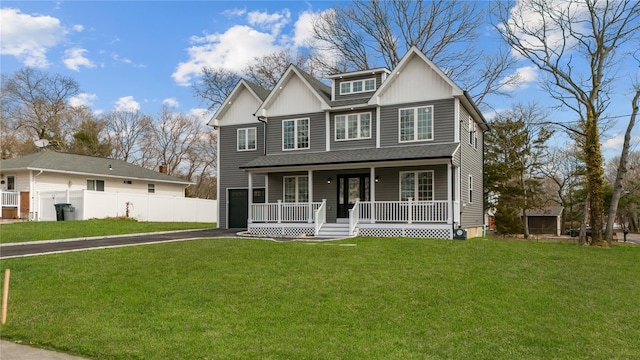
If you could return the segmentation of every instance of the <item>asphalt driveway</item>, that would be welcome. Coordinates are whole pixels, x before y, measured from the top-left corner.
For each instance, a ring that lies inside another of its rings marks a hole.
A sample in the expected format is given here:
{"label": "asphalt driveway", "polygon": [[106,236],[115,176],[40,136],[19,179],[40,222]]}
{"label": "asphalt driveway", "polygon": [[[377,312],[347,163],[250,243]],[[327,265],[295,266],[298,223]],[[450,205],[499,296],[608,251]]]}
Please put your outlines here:
{"label": "asphalt driveway", "polygon": [[177,231],[153,233],[147,234],[125,235],[103,237],[99,237],[76,239],[66,239],[46,241],[38,241],[22,243],[12,243],[0,245],[0,259],[5,259],[19,257],[40,255],[64,252],[78,251],[114,247],[118,247],[157,243],[221,237],[235,237],[237,233],[244,229],[205,229],[201,230]]}

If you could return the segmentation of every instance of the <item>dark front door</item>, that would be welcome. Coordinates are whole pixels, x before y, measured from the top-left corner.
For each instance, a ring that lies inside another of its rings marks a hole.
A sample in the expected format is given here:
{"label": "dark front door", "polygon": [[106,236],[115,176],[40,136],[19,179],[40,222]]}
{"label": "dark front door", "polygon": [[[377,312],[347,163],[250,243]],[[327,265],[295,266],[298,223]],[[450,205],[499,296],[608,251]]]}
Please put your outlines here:
{"label": "dark front door", "polygon": [[349,212],[358,198],[362,201],[370,201],[370,185],[369,180],[370,178],[368,174],[350,174],[348,175],[338,175],[338,192],[337,196],[338,200],[337,215],[338,218],[349,218]]}
{"label": "dark front door", "polygon": [[[247,228],[248,210],[248,189],[229,189],[228,192],[229,199],[228,216],[228,228]],[[253,189],[253,203],[265,203],[265,189]]]}

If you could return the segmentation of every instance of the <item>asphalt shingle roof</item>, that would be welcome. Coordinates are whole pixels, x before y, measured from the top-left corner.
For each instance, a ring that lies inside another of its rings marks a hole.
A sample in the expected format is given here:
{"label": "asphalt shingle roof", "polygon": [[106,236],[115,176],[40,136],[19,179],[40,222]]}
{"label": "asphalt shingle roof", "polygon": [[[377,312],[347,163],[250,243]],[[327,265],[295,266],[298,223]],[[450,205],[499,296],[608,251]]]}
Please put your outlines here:
{"label": "asphalt shingle roof", "polygon": [[444,144],[433,144],[410,146],[403,146],[384,148],[345,150],[336,150],[328,152],[308,153],[294,153],[262,156],[239,167],[245,169],[252,169],[274,167],[319,165],[328,164],[340,164],[374,162],[394,160],[407,160],[451,158],[459,145],[455,143],[446,143]]}
{"label": "asphalt shingle roof", "polygon": [[112,177],[152,180],[162,182],[189,184],[191,183],[182,179],[151,170],[132,164],[120,160],[88,156],[52,151],[42,151],[37,153],[10,159],[6,159],[0,160],[0,170],[4,171],[13,170],[43,170],[64,173],[71,173],[93,175],[100,175]]}

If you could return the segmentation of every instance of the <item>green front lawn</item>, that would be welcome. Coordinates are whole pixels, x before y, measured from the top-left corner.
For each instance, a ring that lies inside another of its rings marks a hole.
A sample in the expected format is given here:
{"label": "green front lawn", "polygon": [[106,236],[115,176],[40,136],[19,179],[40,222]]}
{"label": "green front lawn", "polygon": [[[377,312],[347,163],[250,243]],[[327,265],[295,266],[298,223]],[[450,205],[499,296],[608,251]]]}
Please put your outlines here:
{"label": "green front lawn", "polygon": [[610,249],[583,247],[574,244],[476,239],[465,241],[359,238],[330,243],[275,242],[243,239],[215,239],[101,250],[4,260],[1,267],[12,269],[8,323],[0,328],[2,337],[97,359],[628,359],[640,358],[640,246],[615,246]]}
{"label": "green front lawn", "polygon": [[21,222],[5,224],[0,225],[0,243],[7,243],[85,237],[115,235],[141,233],[163,231],[211,228],[217,227],[215,223],[151,222],[140,222],[129,219],[101,219],[97,220],[74,221],[26,222]]}

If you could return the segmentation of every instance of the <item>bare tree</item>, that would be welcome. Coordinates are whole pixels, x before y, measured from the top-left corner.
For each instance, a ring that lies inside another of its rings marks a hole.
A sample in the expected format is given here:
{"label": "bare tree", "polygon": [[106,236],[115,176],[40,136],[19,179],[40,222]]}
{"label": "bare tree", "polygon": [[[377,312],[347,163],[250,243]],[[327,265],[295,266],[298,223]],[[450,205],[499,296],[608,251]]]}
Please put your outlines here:
{"label": "bare tree", "polygon": [[222,68],[205,67],[202,68],[202,75],[197,82],[192,85],[192,89],[195,95],[201,99],[201,103],[206,103],[208,111],[209,110],[215,109],[220,106],[229,95],[241,78],[238,73]]}
{"label": "bare tree", "polygon": [[636,0],[602,1],[595,0],[577,1],[525,0],[514,7],[511,2],[498,2],[495,11],[498,23],[495,27],[509,46],[547,75],[544,84],[550,95],[564,106],[578,114],[585,137],[583,147],[590,204],[590,220],[592,228],[592,245],[610,244],[612,240],[603,238],[604,213],[602,153],[600,147],[600,120],[610,101],[609,93],[617,77],[620,64],[626,55],[619,48],[636,39],[640,28],[640,3]]}
{"label": "bare tree", "polygon": [[144,154],[144,147],[142,139],[150,134],[151,128],[152,118],[139,111],[125,111],[115,110],[104,114],[101,118],[104,120],[109,139],[112,149],[112,157],[121,160],[132,163],[141,164]]}
{"label": "bare tree", "polygon": [[[477,104],[482,105],[487,94],[504,94],[505,87],[518,81],[517,77],[505,77],[514,62],[508,51],[496,51],[488,54],[475,46],[478,42],[485,17],[484,9],[479,2],[442,0],[427,1],[391,0],[389,1],[355,1],[323,13],[315,22],[313,28],[314,46],[317,50],[315,61],[323,65],[327,73],[334,73],[349,70],[363,70],[378,66],[395,67],[410,47],[415,46],[472,95]],[[322,57],[324,51],[336,56]]]}
{"label": "bare tree", "polygon": [[289,66],[291,64],[305,68],[309,57],[302,54],[294,54],[293,50],[289,49],[285,49],[260,57],[255,57],[242,72],[250,81],[265,89],[272,89],[276,84]]}
{"label": "bare tree", "polygon": [[613,184],[613,192],[607,219],[605,234],[605,239],[612,239],[613,235],[613,224],[616,220],[616,216],[620,199],[623,192],[623,183],[628,170],[629,156],[629,152],[631,140],[631,133],[635,125],[640,98],[640,86],[636,88],[636,92],[631,102],[632,104],[632,110],[627,128],[624,137],[623,147],[620,155],[615,177]]}
{"label": "bare tree", "polygon": [[165,164],[169,175],[180,176],[184,176],[189,174],[191,171],[189,164],[185,168],[186,161],[194,151],[199,138],[199,134],[203,126],[198,119],[192,116],[180,113],[174,113],[164,105],[152,127],[153,139],[153,143],[149,145],[153,147],[158,164]]}
{"label": "bare tree", "polygon": [[69,100],[80,92],[79,85],[74,79],[57,74],[50,74],[30,67],[26,67],[17,71],[8,77],[3,75],[2,88],[2,109],[3,121],[7,121],[13,125],[13,131],[22,131],[33,140],[42,139],[48,139],[54,148],[64,150],[67,146],[74,127],[66,122],[71,118],[64,114],[70,110]]}
{"label": "bare tree", "polygon": [[546,165],[540,168],[541,173],[554,184],[555,197],[557,198],[559,205],[563,206],[563,227],[568,220],[569,226],[574,227],[574,221],[578,219],[574,217],[574,207],[577,205],[576,192],[586,185],[584,181],[584,166],[581,160],[580,150],[574,147],[569,149],[553,148],[549,151]]}

